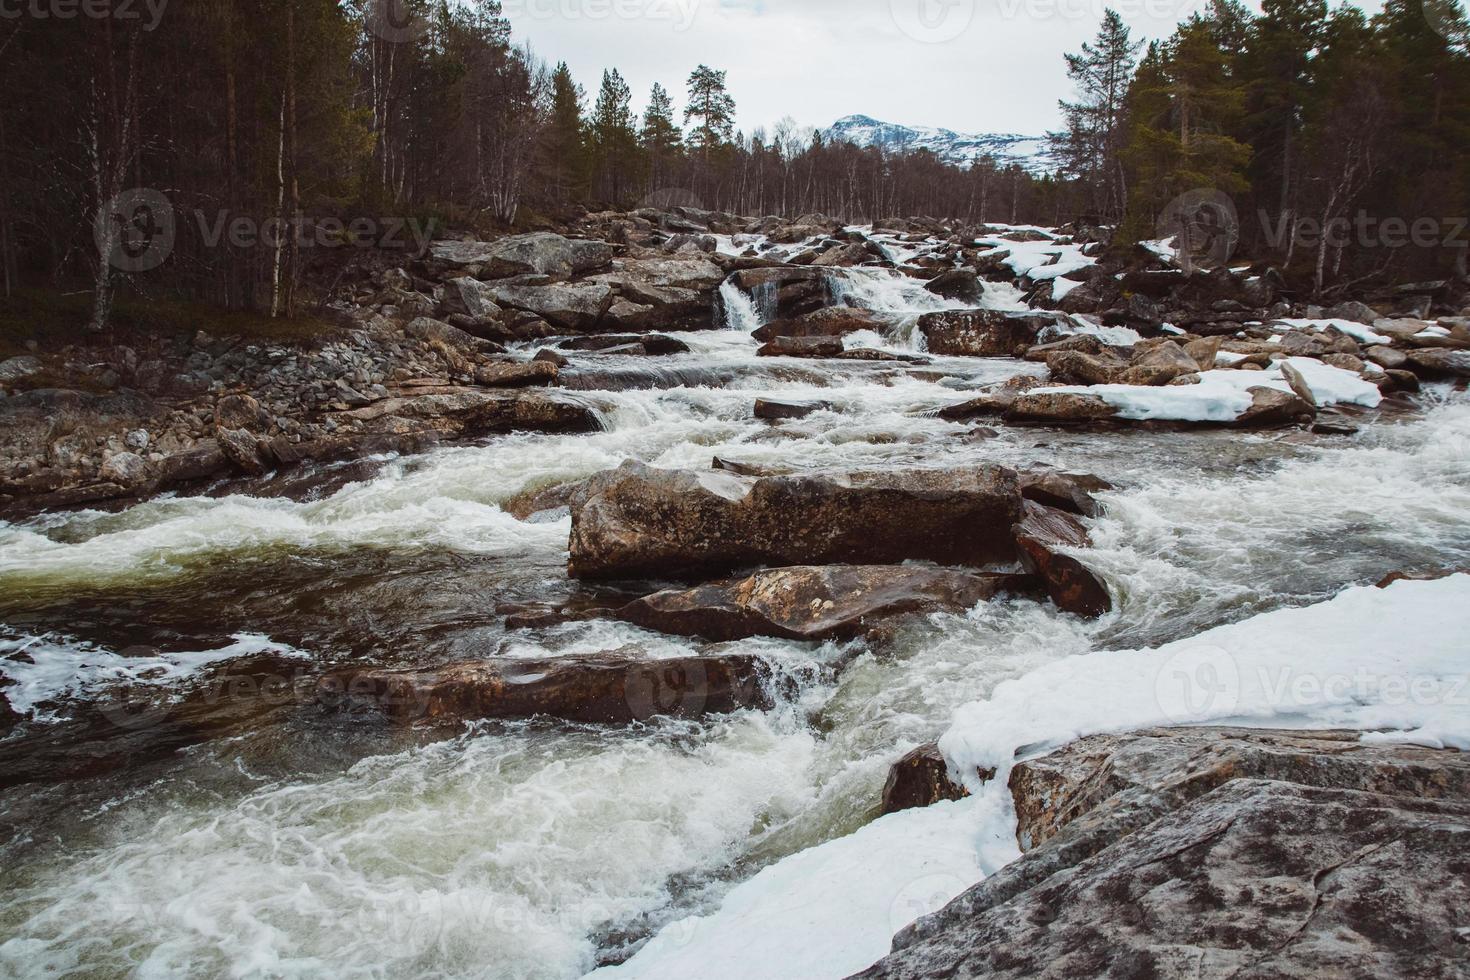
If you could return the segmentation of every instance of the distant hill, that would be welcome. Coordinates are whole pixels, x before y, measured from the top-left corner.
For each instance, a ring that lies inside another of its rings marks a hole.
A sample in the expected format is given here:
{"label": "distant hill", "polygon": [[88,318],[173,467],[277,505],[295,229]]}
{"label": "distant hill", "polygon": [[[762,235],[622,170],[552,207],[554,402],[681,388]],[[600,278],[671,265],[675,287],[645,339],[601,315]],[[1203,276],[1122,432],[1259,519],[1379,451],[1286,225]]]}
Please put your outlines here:
{"label": "distant hill", "polygon": [[865,115],[850,115],[839,120],[823,132],[824,138],[845,141],[861,146],[880,146],[893,151],[928,149],[947,162],[966,167],[982,156],[991,156],[1001,164],[1017,163],[1030,172],[1036,174],[1052,172],[1055,168],[1044,137],[1002,133],[966,134],[940,128],[907,126],[877,120]]}

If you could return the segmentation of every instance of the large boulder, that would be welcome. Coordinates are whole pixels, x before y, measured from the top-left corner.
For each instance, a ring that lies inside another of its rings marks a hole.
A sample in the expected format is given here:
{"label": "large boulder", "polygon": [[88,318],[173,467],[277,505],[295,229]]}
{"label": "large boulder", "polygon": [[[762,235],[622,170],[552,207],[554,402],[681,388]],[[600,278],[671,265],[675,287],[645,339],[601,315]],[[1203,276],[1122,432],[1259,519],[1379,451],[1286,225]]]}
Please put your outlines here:
{"label": "large boulder", "polygon": [[1058,392],[1042,389],[1023,393],[1015,398],[1005,412],[1005,421],[1017,423],[1069,425],[1112,420],[1116,418],[1116,408],[1095,395],[1073,392]]}
{"label": "large boulder", "polygon": [[946,564],[981,565],[1016,557],[1009,529],[1022,515],[1016,473],[1001,467],[745,478],[728,472],[660,470],[632,460],[618,468],[593,477],[573,505],[569,573],[576,578],[698,577],[756,565],[890,563],[919,558]]}
{"label": "large boulder", "polygon": [[1357,733],[1158,728],[1123,736],[1094,736],[1013,768],[1010,780],[1023,856],[895,937],[893,953],[858,976],[869,978],[1086,976],[1298,978],[1380,976],[1463,977],[1462,907],[1468,898],[1464,856],[1470,846],[1470,765],[1461,752],[1402,746],[1363,746]]}
{"label": "large boulder", "polygon": [[607,285],[629,303],[626,314],[618,318],[621,326],[639,328],[677,326],[690,329],[708,327],[712,316],[714,294],[726,275],[720,267],[703,256],[682,256],[613,260],[613,271],[591,277],[587,281]]}
{"label": "large boulder", "polygon": [[942,297],[977,306],[984,300],[984,287],[976,274],[965,270],[950,270],[941,273],[928,281],[923,287],[928,291]]}
{"label": "large boulder", "polygon": [[1015,584],[1014,576],[977,574],[958,570],[905,565],[832,565],[784,567],[758,572],[745,578],[713,582],[685,590],[667,590],[637,600],[620,610],[618,617],[656,631],[723,641],[762,635],[798,640],[846,639],[861,635],[886,619],[904,614],[963,611],[995,596],[999,591]]}
{"label": "large boulder", "polygon": [[1470,378],[1470,351],[1443,349],[1421,349],[1408,352],[1408,367],[1415,372],[1429,377],[1444,376]]}
{"label": "large boulder", "polygon": [[797,317],[774,320],[763,325],[752,333],[753,338],[764,343],[780,337],[838,337],[850,333],[863,330],[881,331],[885,326],[871,311],[847,306],[825,307]]}
{"label": "large boulder", "polygon": [[618,651],[602,655],[560,657],[545,661],[510,659],[461,663],[426,671],[394,670],[345,671],[326,675],[317,684],[317,701],[332,710],[373,711],[399,722],[431,721],[457,725],[472,720],[547,717],[590,723],[628,723],[658,716],[692,717],[770,705],[762,683],[763,667],[751,656],[698,656],[663,659],[632,658]]}
{"label": "large boulder", "polygon": [[601,423],[593,410],[574,397],[543,390],[496,391],[465,387],[440,390],[431,393],[390,397],[342,414],[344,418],[363,423],[370,430],[399,428],[407,423],[448,435],[467,436],[518,431],[563,432],[593,432],[601,430]]}
{"label": "large boulder", "polygon": [[499,305],[536,314],[554,326],[573,332],[587,332],[597,329],[599,323],[612,306],[615,298],[611,287],[603,283],[545,283],[535,279],[512,280],[494,283],[490,294]]}
{"label": "large boulder", "polygon": [[774,356],[820,358],[831,358],[843,353],[844,345],[840,337],[822,336],[777,336],[757,348],[757,356]]}
{"label": "large boulder", "polygon": [[918,327],[925,338],[929,352],[941,355],[995,357],[1020,357],[1036,342],[1038,333],[1057,322],[1053,315],[999,310],[965,310],[928,313],[919,318]]}
{"label": "large boulder", "polygon": [[430,244],[430,261],[443,267],[463,270],[464,274],[481,279],[503,279],[526,275],[548,276],[554,279],[565,279],[606,266],[613,258],[612,246],[600,241],[572,240],[546,231],[508,237],[489,242],[440,241]]}

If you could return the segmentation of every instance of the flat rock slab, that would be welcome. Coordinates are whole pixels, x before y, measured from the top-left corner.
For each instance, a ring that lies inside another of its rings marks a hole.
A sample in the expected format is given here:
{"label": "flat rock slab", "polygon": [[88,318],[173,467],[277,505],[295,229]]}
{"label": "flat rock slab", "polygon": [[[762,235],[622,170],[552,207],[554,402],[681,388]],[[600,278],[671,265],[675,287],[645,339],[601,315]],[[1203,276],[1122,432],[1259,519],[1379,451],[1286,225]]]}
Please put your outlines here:
{"label": "flat rock slab", "polygon": [[631,460],[618,469],[595,475],[572,504],[569,574],[577,578],[705,578],[741,568],[817,564],[883,564],[915,559],[953,565],[979,566],[1015,560],[1016,552],[1009,528],[1021,518],[1021,498],[1015,472],[992,464],[961,469],[757,477],[740,476],[730,472],[661,470]]}
{"label": "flat rock slab", "polygon": [[1361,745],[1356,733],[1192,728],[1084,738],[1051,755],[1016,765],[1010,778],[1024,856],[897,936],[893,952],[860,977],[994,976],[1285,977],[1465,977],[1464,909],[1470,893],[1470,763],[1459,751]]}
{"label": "flat rock slab", "polygon": [[635,601],[619,611],[619,618],[657,631],[722,641],[761,635],[800,640],[844,639],[855,637],[892,616],[946,611],[962,612],[1021,582],[1019,576],[978,574],[949,569],[885,565],[792,566],[762,571],[748,577],[710,583],[685,590],[666,590]]}
{"label": "flat rock slab", "polygon": [[463,721],[543,716],[579,722],[622,724],[658,716],[693,718],[712,713],[726,713],[749,707],[769,707],[760,660],[749,656],[711,656],[652,659],[604,655],[567,657],[550,660],[498,660],[463,663],[427,671],[375,670],[332,673],[319,680],[317,701],[331,710],[371,710],[399,722],[429,721],[456,724]]}

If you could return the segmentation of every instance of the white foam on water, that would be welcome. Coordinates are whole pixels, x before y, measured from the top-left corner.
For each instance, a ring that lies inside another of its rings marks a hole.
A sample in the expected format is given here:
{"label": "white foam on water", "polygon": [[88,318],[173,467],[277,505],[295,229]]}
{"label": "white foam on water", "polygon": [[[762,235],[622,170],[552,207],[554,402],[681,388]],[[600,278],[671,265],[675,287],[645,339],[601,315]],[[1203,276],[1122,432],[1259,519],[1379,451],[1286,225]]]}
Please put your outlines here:
{"label": "white foam on water", "polygon": [[306,658],[310,655],[257,634],[235,634],[232,643],[213,650],[170,652],[138,649],[116,652],[97,645],[56,636],[0,633],[0,676],[10,683],[0,686],[0,694],[15,711],[39,722],[57,721],[66,703],[94,697],[120,685],[161,687],[179,686],[211,666],[248,656],[267,654],[277,657]]}
{"label": "white foam on water", "polygon": [[725,281],[721,286],[719,292],[724,312],[724,325],[726,329],[748,334],[759,328],[762,324],[761,318],[752,297],[737,286],[732,278]]}

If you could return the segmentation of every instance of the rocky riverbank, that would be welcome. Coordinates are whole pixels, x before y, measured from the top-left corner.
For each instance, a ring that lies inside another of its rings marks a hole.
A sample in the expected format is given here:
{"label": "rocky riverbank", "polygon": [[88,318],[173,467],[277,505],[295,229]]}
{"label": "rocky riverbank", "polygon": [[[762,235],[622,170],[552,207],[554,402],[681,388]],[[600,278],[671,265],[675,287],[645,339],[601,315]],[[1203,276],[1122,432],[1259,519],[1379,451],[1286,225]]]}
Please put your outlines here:
{"label": "rocky riverbank", "polygon": [[[309,956],[343,970],[637,975],[837,975],[869,968],[919,915],[1058,853],[1120,794],[1197,831],[1196,814],[1297,813],[1330,850],[1408,840],[1425,786],[1311,780],[1341,736],[1284,736],[1270,743],[1279,769],[1233,760],[1271,734],[1220,735],[1225,760],[1195,772],[1198,744],[1163,724],[1313,725],[1454,745],[1449,717],[1386,696],[1391,680],[1447,682],[1462,604],[1420,581],[1378,592],[1343,587],[1466,563],[1463,360],[1470,352],[1459,284],[1428,284],[1327,310],[1297,301],[1268,269],[1185,271],[1164,243],[1119,261],[1087,229],[961,228],[898,218],[855,229],[816,215],[789,222],[679,210],[597,215],[559,233],[434,243],[419,259],[344,274],[325,334],[296,340],[178,335],[147,346],[39,350],[5,366],[4,508],[0,529],[0,775],[24,834],[5,846],[20,897],[0,931],[66,958],[76,922],[118,941],[84,962],[97,973],[125,970],[114,950],[169,950],[218,972],[249,970],[204,918],[261,935],[266,957]],[[1251,670],[1362,671],[1370,685],[1342,702],[1241,689],[1232,715],[1164,698],[1167,669],[1193,639]],[[926,971],[933,955],[1008,963],[984,916],[1009,916],[1001,902],[902,943],[879,969]],[[1082,921],[1087,889],[1027,935],[1086,964],[1151,963],[1142,939],[1115,963]],[[1144,886],[1160,922],[1204,887],[1178,862],[1114,895],[1122,929]],[[1318,791],[1386,794],[1384,836],[1354,844]],[[1155,824],[1135,822],[1114,850],[1105,832],[1054,871],[1156,851]],[[1269,829],[1248,819],[1217,858],[1241,882],[1265,868],[1235,860]],[[1450,752],[1358,747],[1372,772]],[[140,900],[162,911],[152,920],[96,922],[97,911]],[[1393,967],[1403,947],[1370,935],[1355,947]],[[336,941],[347,918],[376,926],[350,949]],[[1289,785],[1238,798],[1272,770]],[[1326,868],[1315,851],[1292,865],[1309,879]],[[1166,760],[1123,787],[1138,758]],[[185,917],[155,885],[190,896]],[[139,842],[128,826],[171,826]],[[1044,887],[1007,898],[1051,903]],[[1279,939],[1286,913],[1261,925]]]}

